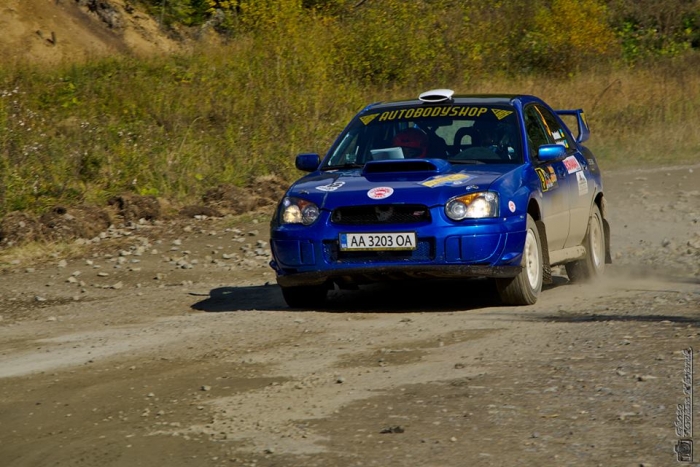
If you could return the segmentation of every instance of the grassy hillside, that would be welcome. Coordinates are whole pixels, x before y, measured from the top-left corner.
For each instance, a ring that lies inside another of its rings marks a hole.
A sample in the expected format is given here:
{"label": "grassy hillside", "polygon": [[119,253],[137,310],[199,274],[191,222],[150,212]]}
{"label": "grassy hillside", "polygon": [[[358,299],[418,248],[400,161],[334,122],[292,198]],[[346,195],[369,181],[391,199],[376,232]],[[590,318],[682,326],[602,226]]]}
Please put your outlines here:
{"label": "grassy hillside", "polygon": [[[224,45],[201,45],[189,54],[148,59],[117,58],[49,68],[17,65],[0,69],[0,216],[14,210],[42,210],[57,203],[102,203],[109,196],[126,191],[191,202],[212,187],[223,184],[242,185],[258,174],[276,174],[290,181],[300,174],[292,166],[298,152],[325,152],[343,126],[366,102],[411,96],[432,87],[448,87],[460,92],[508,92],[537,94],[558,108],[585,108],[592,127],[590,146],[604,168],[697,161],[700,150],[700,133],[694,127],[700,120],[700,58],[693,48],[633,62],[625,60],[623,48],[611,29],[602,28],[589,35],[595,16],[605,14],[594,1],[574,0],[552,5],[562,7],[557,18],[590,26],[585,36],[573,29],[550,31],[552,10],[540,11],[539,28],[527,33],[529,53],[512,49],[519,39],[514,20],[465,3],[471,9],[434,10],[455,2],[409,2],[386,0],[383,7],[340,13],[309,9],[292,0],[260,1],[260,10],[238,13],[239,31]],[[507,2],[511,15],[529,2]]]}

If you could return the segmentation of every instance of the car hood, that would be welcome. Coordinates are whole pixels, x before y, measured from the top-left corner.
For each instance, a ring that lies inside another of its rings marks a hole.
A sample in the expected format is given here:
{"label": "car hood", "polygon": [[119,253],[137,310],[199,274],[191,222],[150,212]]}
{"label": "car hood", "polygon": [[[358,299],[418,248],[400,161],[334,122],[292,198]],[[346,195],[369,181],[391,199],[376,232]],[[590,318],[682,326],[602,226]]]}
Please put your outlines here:
{"label": "car hood", "polygon": [[442,205],[451,197],[468,192],[487,190],[506,173],[515,169],[514,165],[475,165],[453,164],[439,159],[427,159],[425,160],[398,160],[369,162],[363,168],[330,170],[311,174],[301,179],[290,188],[287,195],[303,198],[315,203],[322,209],[332,210],[336,207],[363,204],[422,204],[428,206]]}

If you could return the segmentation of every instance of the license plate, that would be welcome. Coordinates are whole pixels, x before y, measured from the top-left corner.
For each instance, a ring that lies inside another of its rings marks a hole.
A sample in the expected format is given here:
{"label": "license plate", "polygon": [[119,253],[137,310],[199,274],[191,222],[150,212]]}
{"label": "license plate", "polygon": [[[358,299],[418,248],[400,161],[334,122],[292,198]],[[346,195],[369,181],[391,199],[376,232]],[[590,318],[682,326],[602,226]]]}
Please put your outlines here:
{"label": "license plate", "polygon": [[341,233],[339,237],[340,245],[340,249],[344,251],[353,250],[359,251],[378,250],[412,250],[416,249],[416,236],[415,232],[395,232],[393,233]]}

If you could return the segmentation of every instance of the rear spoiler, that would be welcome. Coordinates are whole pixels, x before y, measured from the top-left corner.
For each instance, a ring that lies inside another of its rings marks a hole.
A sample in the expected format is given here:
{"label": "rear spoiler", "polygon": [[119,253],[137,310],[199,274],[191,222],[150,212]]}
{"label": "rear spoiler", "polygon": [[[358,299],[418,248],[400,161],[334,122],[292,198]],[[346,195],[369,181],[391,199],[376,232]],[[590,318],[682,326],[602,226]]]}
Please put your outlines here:
{"label": "rear spoiler", "polygon": [[590,136],[590,129],[587,122],[583,109],[576,109],[574,110],[555,110],[556,113],[561,116],[573,116],[577,119],[578,133],[575,140],[579,143],[582,143],[588,140]]}

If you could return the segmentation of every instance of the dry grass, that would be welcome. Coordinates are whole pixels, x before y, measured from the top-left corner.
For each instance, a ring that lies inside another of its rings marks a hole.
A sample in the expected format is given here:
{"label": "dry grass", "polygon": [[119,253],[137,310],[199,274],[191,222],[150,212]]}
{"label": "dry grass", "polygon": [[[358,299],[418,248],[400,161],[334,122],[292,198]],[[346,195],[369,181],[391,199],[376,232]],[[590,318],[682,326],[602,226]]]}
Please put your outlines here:
{"label": "dry grass", "polygon": [[536,94],[558,108],[584,108],[593,131],[589,145],[605,168],[654,164],[663,165],[696,161],[700,152],[700,134],[694,127],[700,118],[700,59],[694,55],[634,69],[615,69],[611,66],[566,77],[525,74],[509,77],[486,74],[462,79],[464,69],[442,79],[431,78],[410,84],[373,85],[338,76],[328,31],[320,24],[309,23],[296,27],[315,39],[312,45],[297,32],[281,31],[278,39],[252,35],[231,45],[182,56],[174,56],[148,60],[115,59],[57,69],[21,68],[0,70],[0,214],[20,209],[41,211],[57,203],[100,203],[112,195],[127,191],[193,202],[210,188],[222,184],[243,185],[258,175],[275,174],[289,181],[300,175],[293,167],[294,156],[300,152],[326,152],[341,129],[358,110],[371,101],[413,96],[431,87],[450,87],[461,93],[503,92]]}
{"label": "dry grass", "polygon": [[84,253],[86,246],[73,242],[60,241],[48,243],[34,242],[8,248],[0,249],[0,271],[7,269],[13,269],[22,264],[40,264],[52,261],[58,261],[63,258],[67,258],[76,257]]}

